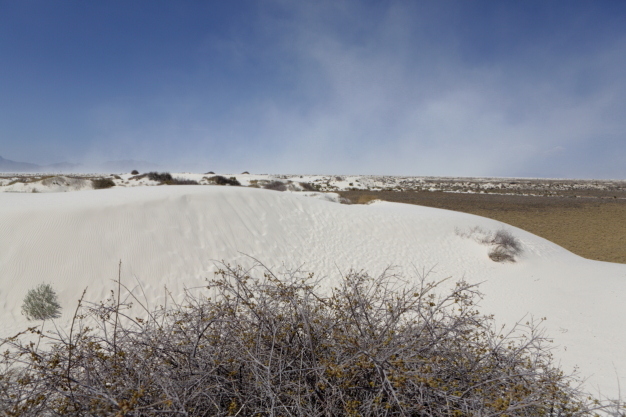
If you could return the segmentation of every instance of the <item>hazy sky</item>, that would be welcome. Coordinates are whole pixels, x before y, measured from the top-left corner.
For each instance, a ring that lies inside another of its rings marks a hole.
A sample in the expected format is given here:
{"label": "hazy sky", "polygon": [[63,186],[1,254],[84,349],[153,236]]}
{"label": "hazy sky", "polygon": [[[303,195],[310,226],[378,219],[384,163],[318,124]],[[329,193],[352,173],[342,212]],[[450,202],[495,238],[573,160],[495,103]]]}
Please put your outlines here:
{"label": "hazy sky", "polygon": [[8,159],[42,164],[65,161],[92,164],[109,160],[132,159],[150,161],[169,169],[220,172],[369,174],[626,178],[626,1],[616,1],[312,1],[102,1],[0,0],[0,155]]}

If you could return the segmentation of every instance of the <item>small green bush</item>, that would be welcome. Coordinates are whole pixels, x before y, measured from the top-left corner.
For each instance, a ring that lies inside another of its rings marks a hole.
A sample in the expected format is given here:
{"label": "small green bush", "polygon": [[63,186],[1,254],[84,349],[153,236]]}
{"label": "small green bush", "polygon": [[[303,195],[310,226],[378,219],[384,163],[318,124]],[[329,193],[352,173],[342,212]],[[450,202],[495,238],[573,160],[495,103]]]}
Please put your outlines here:
{"label": "small green bush", "polygon": [[131,173],[131,175],[137,175],[140,173],[136,170],[132,170]]}
{"label": "small green bush", "polygon": [[29,290],[23,301],[22,309],[22,314],[25,315],[28,320],[46,320],[52,318],[56,318],[60,317],[61,307],[57,300],[57,296],[55,292],[49,284],[41,284],[34,289]]}
{"label": "small green bush", "polygon": [[116,185],[114,181],[110,178],[98,178],[92,180],[92,184],[94,189],[104,189],[113,187]]}

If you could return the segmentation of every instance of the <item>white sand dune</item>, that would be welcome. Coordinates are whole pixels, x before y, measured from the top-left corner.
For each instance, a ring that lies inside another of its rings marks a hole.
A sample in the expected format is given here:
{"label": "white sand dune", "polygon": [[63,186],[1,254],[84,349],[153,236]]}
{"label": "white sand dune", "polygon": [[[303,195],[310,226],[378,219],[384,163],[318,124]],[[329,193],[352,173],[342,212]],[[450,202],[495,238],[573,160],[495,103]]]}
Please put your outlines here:
{"label": "white sand dune", "polygon": [[123,261],[122,280],[130,286],[141,282],[148,298],[156,305],[167,287],[175,296],[185,289],[202,286],[213,274],[216,261],[249,264],[252,256],[272,267],[300,267],[325,278],[324,285],[332,285],[333,279],[353,268],[376,274],[391,265],[407,277],[414,276],[415,269],[433,269],[433,279],[449,277],[482,283],[482,312],[495,314],[497,322],[511,324],[524,317],[547,318],[544,326],[555,342],[555,356],[569,372],[577,365],[582,376],[588,377],[587,389],[614,397],[618,392],[617,375],[626,387],[626,304],[622,299],[626,291],[626,265],[585,260],[548,241],[513,227],[506,227],[521,240],[525,250],[517,263],[498,264],[487,258],[489,247],[459,236],[454,229],[467,230],[476,226],[493,231],[503,227],[499,222],[463,213],[399,204],[343,205],[299,195],[251,188],[208,186],[158,186],[43,194],[0,193],[0,337],[17,332],[29,324],[19,311],[26,292],[41,282],[50,283],[57,292],[65,314],[57,321],[62,326],[70,317],[83,289],[88,287],[87,298],[94,301],[105,298],[114,286],[119,261]]}

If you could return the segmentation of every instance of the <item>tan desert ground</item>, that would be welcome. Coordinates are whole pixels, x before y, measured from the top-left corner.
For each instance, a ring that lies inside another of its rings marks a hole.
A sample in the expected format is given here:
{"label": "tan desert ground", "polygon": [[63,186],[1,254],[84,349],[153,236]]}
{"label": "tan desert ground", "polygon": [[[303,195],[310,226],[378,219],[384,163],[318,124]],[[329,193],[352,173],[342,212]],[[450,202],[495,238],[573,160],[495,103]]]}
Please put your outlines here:
{"label": "tan desert ground", "polygon": [[361,191],[343,191],[340,194],[354,203],[364,203],[374,199],[420,205],[469,213],[497,220],[525,230],[554,242],[576,254],[589,259],[609,262],[626,263],[626,196],[624,191],[596,192],[595,195],[575,196],[562,193],[558,196],[540,196],[536,195],[460,193],[421,191]]}

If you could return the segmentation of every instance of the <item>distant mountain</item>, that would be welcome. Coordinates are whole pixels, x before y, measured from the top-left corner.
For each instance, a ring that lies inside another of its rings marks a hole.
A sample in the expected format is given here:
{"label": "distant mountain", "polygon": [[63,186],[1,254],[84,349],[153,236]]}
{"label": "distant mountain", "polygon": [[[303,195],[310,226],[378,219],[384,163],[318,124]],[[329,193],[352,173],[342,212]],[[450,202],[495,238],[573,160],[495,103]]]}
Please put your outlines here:
{"label": "distant mountain", "polygon": [[43,167],[39,165],[31,163],[23,162],[18,162],[6,159],[0,156],[0,172],[36,172],[41,171]]}
{"label": "distant mountain", "polygon": [[6,159],[0,156],[0,172],[7,172],[11,173],[16,172],[27,172],[31,173],[40,172],[71,172],[80,170],[81,164],[77,164],[65,162],[49,164],[47,165],[41,165],[25,162],[19,162]]}
{"label": "distant mountain", "polygon": [[82,165],[83,164],[79,164],[64,162],[59,163],[50,164],[42,166],[44,170],[56,171],[71,172],[76,171],[81,169]]}
{"label": "distant mountain", "polygon": [[88,167],[82,164],[64,162],[42,165],[25,162],[19,162],[6,159],[0,156],[0,172],[14,173],[61,172],[67,173],[72,172],[99,172],[116,173],[129,172],[133,170],[137,170],[143,172],[160,169],[159,165],[145,161],[129,160],[110,161],[94,166]]}

